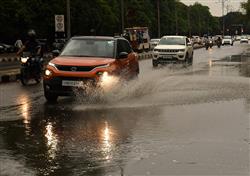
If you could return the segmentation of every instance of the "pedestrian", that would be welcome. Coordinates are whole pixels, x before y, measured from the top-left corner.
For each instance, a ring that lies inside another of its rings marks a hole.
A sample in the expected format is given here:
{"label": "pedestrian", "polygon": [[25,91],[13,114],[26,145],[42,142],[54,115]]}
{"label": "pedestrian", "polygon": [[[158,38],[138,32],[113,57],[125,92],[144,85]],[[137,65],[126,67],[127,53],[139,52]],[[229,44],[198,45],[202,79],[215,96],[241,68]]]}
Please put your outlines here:
{"label": "pedestrian", "polygon": [[15,43],[14,45],[18,52],[21,48],[22,48],[23,44],[21,39],[19,38],[18,38]]}

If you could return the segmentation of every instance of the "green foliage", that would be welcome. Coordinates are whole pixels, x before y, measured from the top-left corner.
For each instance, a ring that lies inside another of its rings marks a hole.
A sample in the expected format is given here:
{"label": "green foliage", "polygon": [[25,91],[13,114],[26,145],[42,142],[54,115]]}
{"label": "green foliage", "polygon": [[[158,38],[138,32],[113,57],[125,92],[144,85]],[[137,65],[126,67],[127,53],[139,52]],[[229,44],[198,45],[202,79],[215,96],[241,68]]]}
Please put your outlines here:
{"label": "green foliage", "polygon": [[[0,40],[5,40],[14,41],[18,35],[24,37],[28,29],[32,28],[36,30],[39,35],[39,38],[47,38],[52,41],[55,35],[54,18],[54,14],[64,14],[66,19],[66,0],[0,0],[0,22],[1,26],[0,31]],[[114,35],[114,33],[121,33],[121,0],[93,0],[89,1],[83,0],[71,0],[71,26],[72,35]],[[217,34],[220,30],[221,26],[218,18],[213,17],[209,11],[209,8],[198,3],[188,7],[178,0],[159,0],[160,4],[160,10],[161,32],[162,35],[172,34],[189,35],[202,35],[206,33],[213,33]],[[151,37],[157,37],[157,0],[124,0],[124,27],[145,26],[149,27]],[[250,7],[249,1],[243,5],[247,12],[247,14],[250,14]]]}

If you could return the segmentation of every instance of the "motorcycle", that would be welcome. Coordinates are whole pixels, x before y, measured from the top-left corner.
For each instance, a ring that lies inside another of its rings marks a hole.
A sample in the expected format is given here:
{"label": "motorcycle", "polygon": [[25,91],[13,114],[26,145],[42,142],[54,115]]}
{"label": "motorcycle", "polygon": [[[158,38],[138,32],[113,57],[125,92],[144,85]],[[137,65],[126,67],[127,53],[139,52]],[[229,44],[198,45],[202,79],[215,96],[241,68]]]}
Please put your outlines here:
{"label": "motorcycle", "polygon": [[213,46],[213,41],[211,40],[209,40],[205,42],[205,47],[207,51],[209,49],[207,48],[212,48]]}
{"label": "motorcycle", "polygon": [[21,64],[20,73],[20,79],[23,86],[27,85],[30,79],[33,79],[37,82],[35,83],[39,83],[41,82],[43,67],[43,58],[40,57],[35,55],[28,52],[24,52],[20,59]]}
{"label": "motorcycle", "polygon": [[217,47],[220,48],[222,44],[222,41],[221,40],[217,40]]}

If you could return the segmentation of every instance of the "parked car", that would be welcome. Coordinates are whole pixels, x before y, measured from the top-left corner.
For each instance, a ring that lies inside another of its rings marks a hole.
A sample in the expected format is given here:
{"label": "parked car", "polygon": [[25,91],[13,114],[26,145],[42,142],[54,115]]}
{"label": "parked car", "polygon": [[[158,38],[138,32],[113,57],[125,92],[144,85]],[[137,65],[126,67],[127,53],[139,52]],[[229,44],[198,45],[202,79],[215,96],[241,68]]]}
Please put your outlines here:
{"label": "parked car", "polygon": [[11,53],[15,51],[15,47],[14,46],[3,43],[0,43],[0,47],[1,45],[4,49],[4,53],[5,52]]}
{"label": "parked car", "polygon": [[222,45],[229,45],[233,46],[234,41],[233,40],[231,36],[224,36],[222,40]]}
{"label": "parked car", "polygon": [[193,60],[193,48],[191,43],[187,37],[183,36],[165,36],[163,37],[162,37],[158,45],[154,48],[153,53],[153,59],[152,61],[153,67],[157,67],[159,65],[157,64],[177,63],[179,62],[184,63],[188,63],[192,64]]}
{"label": "parked car", "polygon": [[248,37],[246,36],[241,36],[240,43],[248,43]]}
{"label": "parked car", "polygon": [[155,47],[156,46],[157,46],[160,40],[161,39],[151,39],[150,42],[150,48],[152,51]]}
{"label": "parked car", "polygon": [[5,52],[5,48],[4,47],[0,45],[0,53],[4,53]]}
{"label": "parked car", "polygon": [[81,36],[71,38],[70,40],[62,51],[60,55],[58,50],[53,51],[54,59],[49,62],[46,68],[43,80],[45,98],[49,101],[56,101],[59,96],[66,96],[74,94],[74,92],[80,89],[81,93],[85,94],[90,87],[92,91],[104,88],[106,84],[112,84],[113,78],[131,79],[137,77],[139,70],[138,55],[133,51],[129,43],[125,38],[119,37],[105,37],[95,36],[85,37]]}

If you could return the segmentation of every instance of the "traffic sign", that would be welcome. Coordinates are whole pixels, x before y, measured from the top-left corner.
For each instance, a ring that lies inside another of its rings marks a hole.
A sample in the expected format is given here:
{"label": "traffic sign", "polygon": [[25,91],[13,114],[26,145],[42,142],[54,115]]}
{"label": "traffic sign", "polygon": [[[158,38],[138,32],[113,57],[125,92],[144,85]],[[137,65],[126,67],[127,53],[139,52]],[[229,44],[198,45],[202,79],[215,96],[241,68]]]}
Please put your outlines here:
{"label": "traffic sign", "polygon": [[65,32],[64,17],[64,15],[55,15],[55,32]]}

